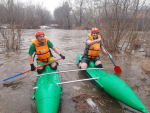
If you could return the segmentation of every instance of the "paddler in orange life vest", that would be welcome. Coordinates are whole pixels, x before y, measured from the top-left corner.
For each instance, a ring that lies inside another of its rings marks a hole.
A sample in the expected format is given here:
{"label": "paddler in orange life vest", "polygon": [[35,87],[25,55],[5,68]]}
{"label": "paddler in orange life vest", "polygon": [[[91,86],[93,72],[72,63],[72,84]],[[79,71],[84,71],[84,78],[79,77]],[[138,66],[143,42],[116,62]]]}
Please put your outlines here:
{"label": "paddler in orange life vest", "polygon": [[[61,54],[60,53],[57,49],[58,48],[55,48],[50,40],[48,40],[48,39],[44,34],[42,31],[37,31],[35,35],[36,39],[33,39],[28,54],[28,59],[30,63],[31,67],[31,71],[34,71],[35,69],[35,65],[34,67],[32,56],[34,52],[36,52],[38,59],[38,64],[36,65],[42,65],[49,62],[54,61],[54,58],[52,54],[50,49],[48,48],[50,48],[58,54],[62,59],[66,59],[64,58],[66,57]],[[51,68],[54,70],[58,69],[57,68],[57,64],[58,63],[54,62],[50,64]],[[44,69],[44,67],[41,67],[37,69],[37,73],[40,74],[41,74]]]}
{"label": "paddler in orange life vest", "polygon": [[[79,66],[81,69],[86,69],[89,64],[90,61],[93,61],[94,62],[96,67],[98,68],[102,68],[103,67],[100,60],[99,53],[100,49],[102,49],[102,50],[106,55],[107,53],[104,48],[103,45],[102,41],[101,40],[101,36],[99,34],[99,29],[97,28],[92,28],[91,33],[92,34],[88,34],[87,37],[86,42],[86,46],[84,52],[84,53],[81,60],[80,59],[79,63],[80,61]],[[110,57],[111,59],[112,57],[109,53]]]}

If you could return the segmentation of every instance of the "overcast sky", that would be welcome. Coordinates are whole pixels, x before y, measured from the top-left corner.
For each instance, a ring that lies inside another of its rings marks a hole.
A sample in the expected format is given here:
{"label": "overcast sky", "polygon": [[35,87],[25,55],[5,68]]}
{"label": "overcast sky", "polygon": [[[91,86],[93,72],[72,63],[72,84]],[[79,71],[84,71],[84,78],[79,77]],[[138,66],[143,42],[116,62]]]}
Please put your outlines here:
{"label": "overcast sky", "polygon": [[[60,6],[63,1],[64,0],[32,0],[34,4],[35,3],[39,3],[37,2],[43,3],[43,6],[47,8],[51,13],[53,16],[53,11],[54,11],[56,7]],[[30,0],[20,0],[24,2],[28,2]]]}
{"label": "overcast sky", "polygon": [[40,0],[40,3],[42,1],[44,6],[49,10],[50,10],[53,15],[53,11],[54,11],[56,7],[60,6],[62,2],[62,0]]}

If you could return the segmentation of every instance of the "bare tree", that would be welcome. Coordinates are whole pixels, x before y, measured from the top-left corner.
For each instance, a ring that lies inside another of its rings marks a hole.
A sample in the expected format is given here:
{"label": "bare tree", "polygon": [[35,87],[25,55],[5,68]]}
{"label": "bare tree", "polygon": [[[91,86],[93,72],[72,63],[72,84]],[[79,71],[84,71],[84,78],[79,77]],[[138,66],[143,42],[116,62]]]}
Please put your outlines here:
{"label": "bare tree", "polygon": [[[86,0],[74,0],[70,1],[72,0],[67,0],[67,1],[72,8],[72,13],[75,21],[75,25],[79,27],[81,27],[83,18],[83,9],[84,1]],[[75,4],[77,5],[74,5]]]}
{"label": "bare tree", "polygon": [[18,50],[20,49],[21,37],[21,33],[22,31],[20,26],[21,26],[23,22],[21,18],[21,16],[18,11],[19,9],[20,8],[16,5],[15,4],[14,0],[9,0],[5,1],[1,1],[3,4],[5,11],[6,16],[7,14],[7,24],[9,24],[9,28],[11,29],[0,29],[1,35],[2,33],[2,38],[4,39],[0,40],[4,42],[0,44],[3,44],[3,46],[2,46],[4,50],[8,52],[12,50],[14,50],[12,51]]}
{"label": "bare tree", "polygon": [[71,28],[71,18],[70,14],[71,10],[71,6],[70,8],[68,2],[64,2],[62,6],[55,9],[54,12],[54,17],[56,21],[59,25],[60,26],[66,28],[64,27],[68,28]]}

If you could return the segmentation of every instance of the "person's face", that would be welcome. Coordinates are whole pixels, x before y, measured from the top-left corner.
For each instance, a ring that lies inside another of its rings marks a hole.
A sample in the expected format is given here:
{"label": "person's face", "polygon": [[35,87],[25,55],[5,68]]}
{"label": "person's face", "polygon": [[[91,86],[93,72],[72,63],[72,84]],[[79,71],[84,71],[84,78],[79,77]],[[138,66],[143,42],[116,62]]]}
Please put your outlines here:
{"label": "person's face", "polygon": [[43,43],[44,41],[44,35],[39,35],[37,38],[37,39],[39,43]]}
{"label": "person's face", "polygon": [[99,33],[97,32],[92,32],[92,36],[95,40],[97,38]]}

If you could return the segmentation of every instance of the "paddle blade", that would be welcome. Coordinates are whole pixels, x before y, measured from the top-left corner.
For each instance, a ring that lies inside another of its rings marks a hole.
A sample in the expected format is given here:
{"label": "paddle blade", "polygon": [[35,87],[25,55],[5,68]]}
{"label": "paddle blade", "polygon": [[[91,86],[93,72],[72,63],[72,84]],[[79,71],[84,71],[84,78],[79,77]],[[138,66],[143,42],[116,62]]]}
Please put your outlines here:
{"label": "paddle blade", "polygon": [[115,65],[114,70],[117,74],[117,72],[122,72],[121,68],[120,67]]}

